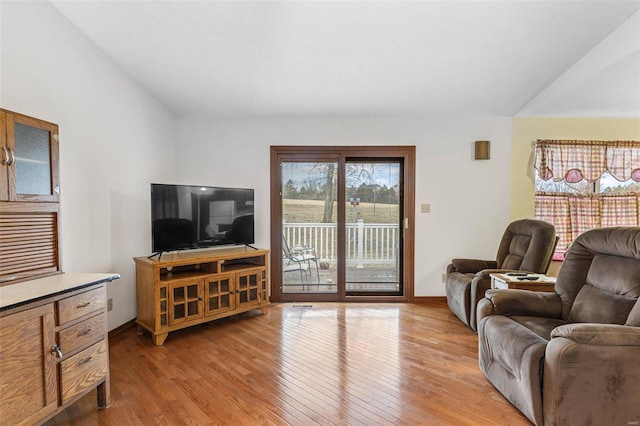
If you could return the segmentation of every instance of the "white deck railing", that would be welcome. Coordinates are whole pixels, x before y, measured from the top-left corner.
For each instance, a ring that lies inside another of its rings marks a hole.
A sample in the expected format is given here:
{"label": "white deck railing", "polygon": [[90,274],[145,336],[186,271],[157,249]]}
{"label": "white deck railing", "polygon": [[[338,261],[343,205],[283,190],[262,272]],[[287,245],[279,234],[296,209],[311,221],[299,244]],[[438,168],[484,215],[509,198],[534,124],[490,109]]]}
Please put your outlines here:
{"label": "white deck railing", "polygon": [[[356,223],[346,224],[346,263],[355,264],[359,267],[369,264],[395,264],[400,240],[399,235],[400,228],[398,224],[368,224],[359,219]],[[284,237],[290,247],[299,246],[305,246],[314,248],[318,257],[330,261],[335,261],[337,254],[337,229],[336,224],[317,223],[283,223],[283,230]]]}

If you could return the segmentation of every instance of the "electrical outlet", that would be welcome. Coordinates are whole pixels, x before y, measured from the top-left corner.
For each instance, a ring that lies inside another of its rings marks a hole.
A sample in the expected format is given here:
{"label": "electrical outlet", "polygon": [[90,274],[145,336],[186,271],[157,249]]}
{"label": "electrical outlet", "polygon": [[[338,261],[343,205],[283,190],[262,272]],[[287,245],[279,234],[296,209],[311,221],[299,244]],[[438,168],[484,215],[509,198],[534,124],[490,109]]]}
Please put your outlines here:
{"label": "electrical outlet", "polygon": [[443,273],[442,276],[442,281],[443,283],[446,282],[446,273]]}
{"label": "electrical outlet", "polygon": [[112,311],[113,307],[113,300],[112,298],[108,298],[107,303],[107,309],[108,311]]}
{"label": "electrical outlet", "polygon": [[421,211],[421,213],[430,213],[430,205],[429,203],[425,203],[420,205]]}

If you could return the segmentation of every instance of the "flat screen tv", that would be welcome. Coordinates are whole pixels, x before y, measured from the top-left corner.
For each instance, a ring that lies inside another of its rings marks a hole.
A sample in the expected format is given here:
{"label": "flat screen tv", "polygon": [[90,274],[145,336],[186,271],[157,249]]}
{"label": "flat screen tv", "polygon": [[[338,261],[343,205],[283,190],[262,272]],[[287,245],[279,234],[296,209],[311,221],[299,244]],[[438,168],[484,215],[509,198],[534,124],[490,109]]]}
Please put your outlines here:
{"label": "flat screen tv", "polygon": [[156,253],[179,250],[202,248],[223,245],[245,244],[250,245],[254,243],[254,189],[165,184],[155,184],[151,183],[152,251]]}

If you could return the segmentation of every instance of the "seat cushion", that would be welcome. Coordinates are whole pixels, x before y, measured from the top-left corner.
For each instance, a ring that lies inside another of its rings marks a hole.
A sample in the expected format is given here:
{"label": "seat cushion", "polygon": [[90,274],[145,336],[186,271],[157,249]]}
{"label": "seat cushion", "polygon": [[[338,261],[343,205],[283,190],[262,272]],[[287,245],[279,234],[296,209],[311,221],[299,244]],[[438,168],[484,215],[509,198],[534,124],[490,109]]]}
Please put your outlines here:
{"label": "seat cushion", "polygon": [[544,339],[548,341],[551,339],[551,332],[557,327],[568,323],[561,319],[539,317],[527,316],[512,316],[511,319]]}

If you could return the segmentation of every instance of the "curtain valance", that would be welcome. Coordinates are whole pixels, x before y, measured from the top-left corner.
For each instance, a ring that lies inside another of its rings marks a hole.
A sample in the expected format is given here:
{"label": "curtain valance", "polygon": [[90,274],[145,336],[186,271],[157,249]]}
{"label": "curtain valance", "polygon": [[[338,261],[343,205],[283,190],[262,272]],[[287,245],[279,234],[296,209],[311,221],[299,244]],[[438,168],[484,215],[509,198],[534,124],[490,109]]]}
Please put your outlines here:
{"label": "curtain valance", "polygon": [[564,179],[571,184],[585,179],[591,183],[597,181],[606,170],[619,181],[626,181],[630,179],[640,183],[640,141],[597,141],[575,140],[538,140],[535,145],[535,161],[534,165],[543,180],[549,180],[560,181]]}

